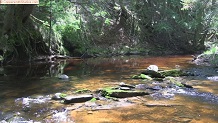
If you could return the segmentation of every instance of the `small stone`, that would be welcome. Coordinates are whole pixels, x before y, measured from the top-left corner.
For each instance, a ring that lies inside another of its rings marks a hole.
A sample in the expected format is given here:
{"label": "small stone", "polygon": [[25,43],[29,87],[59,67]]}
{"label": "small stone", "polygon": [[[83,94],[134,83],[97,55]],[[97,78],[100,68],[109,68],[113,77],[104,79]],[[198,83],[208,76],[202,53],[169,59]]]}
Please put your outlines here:
{"label": "small stone", "polygon": [[126,84],[123,82],[122,82],[118,85],[121,87],[122,87],[135,88],[135,86],[134,85]]}
{"label": "small stone", "polygon": [[162,88],[163,87],[157,85],[157,86],[150,87],[152,88],[150,89],[157,90],[161,90]]}
{"label": "small stone", "polygon": [[55,93],[54,97],[53,95],[51,99],[54,100],[62,100],[64,98],[61,97],[62,93]]}
{"label": "small stone", "polygon": [[138,84],[137,86],[136,84],[136,89],[146,89],[146,85],[144,84]]}
{"label": "small stone", "polygon": [[88,111],[87,114],[93,114],[93,111]]}
{"label": "small stone", "polygon": [[68,78],[70,77],[64,74],[61,75],[57,78],[64,80],[70,79]]}
{"label": "small stone", "polygon": [[128,87],[121,87],[118,89],[123,90],[132,90]]}
{"label": "small stone", "polygon": [[124,82],[120,82],[119,85],[125,85],[125,83]]}

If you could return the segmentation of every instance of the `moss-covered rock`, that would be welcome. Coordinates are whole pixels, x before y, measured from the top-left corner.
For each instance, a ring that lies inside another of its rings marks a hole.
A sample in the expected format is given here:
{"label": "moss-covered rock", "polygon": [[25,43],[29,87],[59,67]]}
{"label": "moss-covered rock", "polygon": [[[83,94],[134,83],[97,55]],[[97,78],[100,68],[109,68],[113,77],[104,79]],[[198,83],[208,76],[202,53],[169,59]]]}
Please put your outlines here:
{"label": "moss-covered rock", "polygon": [[112,88],[108,87],[110,88],[105,88],[101,90],[101,92],[102,96],[107,97],[105,96],[120,98],[132,97],[137,96],[149,95],[150,93],[145,91],[131,90],[121,90],[117,88]]}
{"label": "moss-covered rock", "polygon": [[132,79],[143,79],[152,80],[152,78],[148,75],[146,75],[142,73],[142,74],[138,75],[134,75],[133,74]]}
{"label": "moss-covered rock", "polygon": [[166,76],[165,81],[169,81],[168,82],[179,87],[184,87],[184,85],[179,81],[175,79],[177,78],[171,77],[167,77]]}
{"label": "moss-covered rock", "polygon": [[165,77],[170,76],[175,77],[188,75],[186,73],[179,69],[173,69],[169,70],[166,70],[158,72],[163,76]]}
{"label": "moss-covered rock", "polygon": [[192,86],[184,83],[177,77],[167,77],[164,79],[165,83],[167,82],[169,84],[174,85],[180,87],[193,88]]}
{"label": "moss-covered rock", "polygon": [[140,73],[146,75],[147,75],[153,78],[164,78],[163,74],[162,76],[160,72],[151,70],[146,70]]}
{"label": "moss-covered rock", "polygon": [[170,76],[175,77],[188,75],[188,74],[179,69],[170,69],[172,70],[168,70],[158,71],[146,70],[140,73],[146,75],[147,75],[153,78],[164,78],[168,76]]}

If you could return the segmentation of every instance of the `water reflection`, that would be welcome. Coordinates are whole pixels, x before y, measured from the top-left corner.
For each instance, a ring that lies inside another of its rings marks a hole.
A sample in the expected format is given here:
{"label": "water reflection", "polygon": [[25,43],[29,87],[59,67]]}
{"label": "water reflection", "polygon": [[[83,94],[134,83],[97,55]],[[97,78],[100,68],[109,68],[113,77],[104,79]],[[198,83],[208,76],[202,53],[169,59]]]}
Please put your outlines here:
{"label": "water reflection", "polygon": [[[19,93],[23,94],[26,93],[26,95],[32,94],[39,90],[40,90],[45,86],[50,86],[49,83],[42,82],[47,78],[51,77],[55,77],[60,74],[63,73],[63,69],[66,64],[66,62],[65,61],[54,64],[36,64],[17,66],[5,66],[1,72],[0,81],[0,97],[2,98],[10,96],[13,97],[19,97]],[[31,90],[33,92],[31,92],[27,90]]]}

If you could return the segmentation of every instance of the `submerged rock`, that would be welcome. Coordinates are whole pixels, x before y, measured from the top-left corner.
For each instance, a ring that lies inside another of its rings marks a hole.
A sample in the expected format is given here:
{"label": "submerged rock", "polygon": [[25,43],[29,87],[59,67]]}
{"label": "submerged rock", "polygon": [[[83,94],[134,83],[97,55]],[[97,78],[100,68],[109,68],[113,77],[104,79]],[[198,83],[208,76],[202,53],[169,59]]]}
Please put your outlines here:
{"label": "submerged rock", "polygon": [[146,89],[147,86],[144,84],[138,84],[137,86],[136,84],[136,89]]}
{"label": "submerged rock", "polygon": [[118,85],[121,87],[122,87],[135,88],[135,86],[134,85],[126,84],[123,82],[122,82]]}
{"label": "submerged rock", "polygon": [[[65,110],[61,112],[55,112],[52,116],[52,121],[55,122],[59,123],[64,122],[69,122],[70,121],[67,115],[68,115],[68,111],[66,110]],[[73,122],[73,121],[72,120],[72,122]]]}
{"label": "submerged rock", "polygon": [[75,93],[79,94],[86,93],[91,93],[91,90],[87,89],[80,89],[74,92]]}
{"label": "submerged rock", "polygon": [[182,81],[179,77],[166,77],[164,80],[164,82],[168,84],[170,86],[176,86],[180,87],[193,88],[192,86],[187,84],[183,82]]}
{"label": "submerged rock", "polygon": [[[32,120],[28,120],[23,117],[22,117],[20,112],[17,112],[13,113],[8,113],[3,116],[5,117],[0,119],[0,123],[33,123],[33,121]],[[35,121],[34,123],[36,123]]]}

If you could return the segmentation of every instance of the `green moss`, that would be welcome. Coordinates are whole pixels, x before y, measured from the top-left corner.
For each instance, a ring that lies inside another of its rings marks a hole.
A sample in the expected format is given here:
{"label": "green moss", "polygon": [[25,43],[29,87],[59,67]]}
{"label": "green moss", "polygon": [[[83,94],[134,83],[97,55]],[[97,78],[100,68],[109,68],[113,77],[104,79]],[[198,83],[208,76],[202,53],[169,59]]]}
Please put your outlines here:
{"label": "green moss", "polygon": [[178,69],[171,69],[173,70],[169,70],[161,71],[160,73],[161,75],[166,77],[167,76],[171,76],[176,77],[185,75],[185,74],[182,70]]}
{"label": "green moss", "polygon": [[135,79],[139,79],[139,76],[138,75],[134,75],[130,78]]}
{"label": "green moss", "polygon": [[153,80],[152,79],[150,76],[144,74],[140,74],[140,77],[143,79]]}
{"label": "green moss", "polygon": [[90,102],[94,102],[98,99],[94,98],[93,98],[90,100]]}
{"label": "green moss", "polygon": [[108,99],[111,99],[113,97],[108,96],[104,96]]}
{"label": "green moss", "polygon": [[117,88],[105,88],[101,90],[102,97],[103,96],[107,98],[112,98],[113,100],[117,100],[115,99],[114,98],[114,97],[117,98],[121,98],[132,97],[137,96],[148,95],[149,93],[144,91],[128,90],[121,90]]}
{"label": "green moss", "polygon": [[141,75],[134,75],[130,78],[135,79],[146,79],[151,80],[153,79],[149,76],[144,74],[139,74]]}
{"label": "green moss", "polygon": [[101,91],[104,97],[105,95],[106,99],[107,97],[111,97],[111,94],[118,92],[129,92],[124,90],[119,90],[113,87],[108,87],[103,89],[101,90],[103,91]]}
{"label": "green moss", "polygon": [[173,77],[167,77],[171,83],[179,87],[184,87],[184,85],[180,82],[174,79],[176,78]]}
{"label": "green moss", "polygon": [[61,93],[60,96],[61,98],[65,98],[67,95],[68,94]]}
{"label": "green moss", "polygon": [[118,90],[112,87],[108,87],[110,88],[104,88],[103,91],[106,91],[109,95],[113,93],[114,92],[126,92],[123,90]]}
{"label": "green moss", "polygon": [[180,82],[176,82],[175,85],[180,87],[184,87],[184,85]]}

